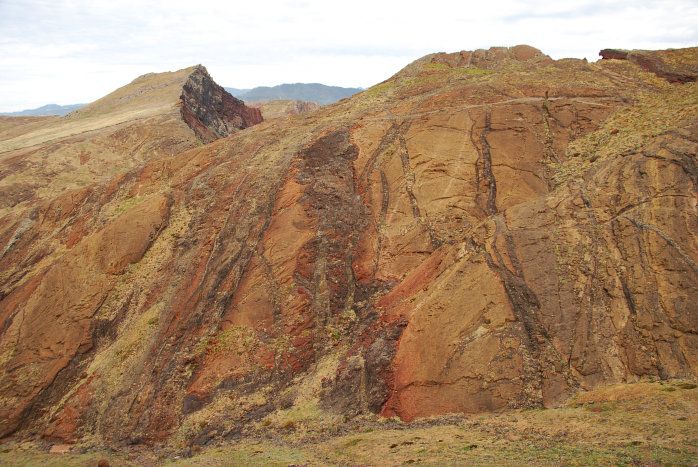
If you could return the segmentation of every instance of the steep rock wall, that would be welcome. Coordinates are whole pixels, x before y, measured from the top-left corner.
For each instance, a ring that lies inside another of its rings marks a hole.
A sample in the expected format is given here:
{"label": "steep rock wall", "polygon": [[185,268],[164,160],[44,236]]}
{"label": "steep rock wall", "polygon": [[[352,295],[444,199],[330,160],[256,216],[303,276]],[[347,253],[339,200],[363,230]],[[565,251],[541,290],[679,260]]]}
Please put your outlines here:
{"label": "steep rock wall", "polygon": [[235,131],[240,130],[259,123],[263,120],[261,110],[246,106],[244,102],[234,97],[213,81],[204,67],[198,66],[191,74],[182,88],[181,101],[181,110],[183,119],[204,143],[208,143],[216,139],[230,135]]}

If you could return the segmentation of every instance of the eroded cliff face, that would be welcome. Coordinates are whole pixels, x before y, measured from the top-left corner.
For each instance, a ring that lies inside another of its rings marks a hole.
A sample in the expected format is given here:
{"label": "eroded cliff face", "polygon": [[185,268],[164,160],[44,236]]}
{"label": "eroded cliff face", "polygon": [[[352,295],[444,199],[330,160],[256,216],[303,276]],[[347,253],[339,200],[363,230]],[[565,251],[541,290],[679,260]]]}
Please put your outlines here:
{"label": "eroded cliff face", "polygon": [[[654,377],[696,377],[698,370],[698,255],[696,83],[672,84],[627,61],[553,60],[529,46],[426,56],[366,92],[309,114],[261,124],[212,143],[145,164],[91,190],[73,191],[7,216],[0,233],[2,283],[0,357],[3,436],[13,432],[71,442],[86,438],[112,445],[146,442],[185,446],[274,426],[287,414],[299,423],[311,423],[302,413],[352,415],[369,411],[406,420],[452,412],[472,413],[557,405],[575,392],[607,383]],[[696,49],[681,50],[681,60],[698,60]]]}
{"label": "eroded cliff face", "polygon": [[208,143],[231,134],[237,131],[259,123],[263,120],[260,109],[245,106],[244,102],[234,97],[213,81],[204,67],[198,65],[189,76],[182,89],[181,100],[181,111],[183,119],[195,132],[203,142]]}

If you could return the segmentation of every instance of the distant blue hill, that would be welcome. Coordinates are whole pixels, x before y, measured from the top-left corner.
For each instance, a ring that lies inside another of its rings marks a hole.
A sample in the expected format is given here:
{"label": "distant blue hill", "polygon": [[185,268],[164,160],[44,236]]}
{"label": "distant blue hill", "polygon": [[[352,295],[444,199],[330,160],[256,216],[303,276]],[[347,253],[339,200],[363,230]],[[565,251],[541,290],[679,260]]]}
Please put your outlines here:
{"label": "distant blue hill", "polygon": [[49,104],[38,108],[9,113],[0,113],[3,116],[43,116],[58,115],[62,116],[86,105],[87,104],[81,104],[65,105],[63,106],[55,104]]}
{"label": "distant blue hill", "polygon": [[[347,88],[335,86],[329,86],[317,83],[296,83],[294,84],[283,84],[271,87],[258,87],[251,89],[242,89],[227,87],[223,88],[234,96],[246,102],[286,99],[290,99],[315,102],[321,105],[327,105],[361,92],[364,88]],[[59,105],[55,104],[49,104],[38,108],[6,113],[0,113],[1,116],[45,116],[56,115],[63,116],[88,104]]]}
{"label": "distant blue hill", "polygon": [[346,88],[335,86],[329,86],[317,83],[298,83],[294,84],[283,84],[272,87],[259,87],[249,90],[230,88],[224,88],[234,96],[244,101],[249,102],[284,99],[292,99],[313,102],[323,105],[334,103],[344,98],[349,97],[363,90],[362,88]]}
{"label": "distant blue hill", "polygon": [[245,93],[251,91],[251,89],[241,89],[229,87],[224,87],[225,90],[229,93],[235,97],[240,98],[238,97]]}

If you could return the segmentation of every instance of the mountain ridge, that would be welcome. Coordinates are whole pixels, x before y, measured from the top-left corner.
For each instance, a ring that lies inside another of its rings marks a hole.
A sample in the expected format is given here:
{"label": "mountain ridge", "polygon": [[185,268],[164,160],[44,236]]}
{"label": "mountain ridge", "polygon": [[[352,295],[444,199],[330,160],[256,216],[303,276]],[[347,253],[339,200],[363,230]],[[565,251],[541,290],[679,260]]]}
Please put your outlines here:
{"label": "mountain ridge", "polygon": [[[247,102],[252,102],[276,100],[294,100],[310,102],[326,105],[350,96],[363,90],[363,88],[348,88],[336,86],[329,86],[319,83],[288,83],[269,87],[260,87],[245,89],[226,87],[223,88],[233,96]],[[33,109],[26,109],[21,111],[0,113],[0,116],[47,116],[56,115],[63,116],[73,111],[89,105],[88,103],[63,105],[49,104]]]}
{"label": "mountain ridge", "polygon": [[49,104],[36,108],[13,112],[0,113],[0,116],[49,116],[54,115],[63,116],[88,104],[82,104],[75,104],[65,105]]}
{"label": "mountain ridge", "polygon": [[[277,100],[296,100],[312,102],[322,105],[327,105],[349,97],[363,90],[362,88],[347,88],[336,86],[330,86],[318,83],[287,83],[270,87],[262,86],[247,90],[236,90],[236,96],[246,102],[251,102]],[[225,88],[232,90],[233,88]]]}

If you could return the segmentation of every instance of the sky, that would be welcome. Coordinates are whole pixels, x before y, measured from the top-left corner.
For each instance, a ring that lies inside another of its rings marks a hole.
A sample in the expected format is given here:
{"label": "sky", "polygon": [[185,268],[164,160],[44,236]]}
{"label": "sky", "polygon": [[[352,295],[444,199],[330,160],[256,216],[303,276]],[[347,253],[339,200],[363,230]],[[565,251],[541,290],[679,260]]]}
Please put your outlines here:
{"label": "sky", "polygon": [[301,82],[313,82],[346,87],[369,87],[386,79],[417,58],[433,52],[452,52],[497,46],[532,45],[556,59],[570,57],[598,60],[598,51],[604,48],[656,49],[698,46],[698,0],[521,0],[448,1],[444,0],[354,0],[346,2],[327,0],[225,0],[0,0],[0,112],[23,110],[55,102],[61,105],[92,102],[148,72],[172,71],[198,64],[204,64],[216,82],[227,87],[244,88]]}

